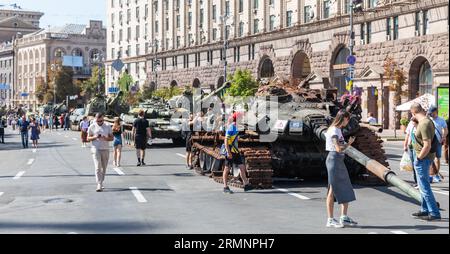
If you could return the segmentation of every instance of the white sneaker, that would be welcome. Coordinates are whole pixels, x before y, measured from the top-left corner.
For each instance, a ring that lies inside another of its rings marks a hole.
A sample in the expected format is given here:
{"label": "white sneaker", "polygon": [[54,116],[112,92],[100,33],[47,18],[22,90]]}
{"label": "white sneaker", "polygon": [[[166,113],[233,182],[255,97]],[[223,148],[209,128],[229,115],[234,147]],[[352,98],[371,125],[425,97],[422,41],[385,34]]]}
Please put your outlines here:
{"label": "white sneaker", "polygon": [[345,226],[356,226],[358,223],[349,217],[347,216],[342,216],[340,219],[340,224],[344,225]]}
{"label": "white sneaker", "polygon": [[342,228],[345,226],[339,222],[335,219],[333,218],[329,218],[327,221],[326,227],[330,228],[331,227],[338,228]]}

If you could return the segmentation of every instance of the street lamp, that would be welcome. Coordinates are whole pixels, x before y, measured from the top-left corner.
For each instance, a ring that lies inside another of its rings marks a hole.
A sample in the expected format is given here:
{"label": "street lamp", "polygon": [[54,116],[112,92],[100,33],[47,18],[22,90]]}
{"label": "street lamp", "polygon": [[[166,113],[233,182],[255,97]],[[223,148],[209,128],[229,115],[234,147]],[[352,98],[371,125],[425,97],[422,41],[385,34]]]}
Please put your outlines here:
{"label": "street lamp", "polygon": [[157,89],[158,85],[158,79],[157,66],[161,64],[160,63],[158,57],[158,53],[159,41],[156,39],[155,39],[149,44],[149,48],[152,48],[154,52],[154,57],[153,61],[152,70],[155,74],[155,90]]}
{"label": "street lamp", "polygon": [[[225,12],[225,14],[221,16],[220,15],[221,22],[222,20],[224,34],[223,35],[224,45],[223,43],[224,49],[223,57],[224,61],[224,85],[227,81],[227,51],[229,44],[228,46],[227,29],[227,20],[233,17],[228,14],[230,13]],[[225,133],[226,127],[226,111],[225,104],[222,100],[222,118],[223,126],[222,131],[224,131]]]}
{"label": "street lamp", "polygon": [[[56,104],[56,72],[60,70],[61,69],[61,65],[59,64],[58,63],[56,59],[52,65],[51,64],[51,69],[53,73],[53,83],[54,101],[54,107]],[[56,53],[56,58],[59,59],[60,59],[62,54],[61,50],[58,50]]]}

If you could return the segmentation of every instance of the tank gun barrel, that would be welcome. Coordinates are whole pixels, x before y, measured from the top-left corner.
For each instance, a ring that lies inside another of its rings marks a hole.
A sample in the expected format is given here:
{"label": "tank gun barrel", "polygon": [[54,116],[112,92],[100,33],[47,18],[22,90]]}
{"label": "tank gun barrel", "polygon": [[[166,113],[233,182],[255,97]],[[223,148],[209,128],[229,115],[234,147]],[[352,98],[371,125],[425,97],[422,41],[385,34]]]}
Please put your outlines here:
{"label": "tank gun barrel", "polygon": [[231,83],[229,82],[227,82],[219,88],[215,90],[209,95],[202,99],[198,101],[199,104],[203,103],[207,101],[211,98],[218,95],[220,93],[226,89],[230,88],[231,87]]}
{"label": "tank gun barrel", "polygon": [[[366,167],[369,171],[381,179],[390,184],[398,188],[406,194],[421,203],[421,196],[419,192],[409,184],[402,180],[392,171],[377,161],[370,158],[353,147],[349,146],[345,151],[345,154],[362,165]],[[327,140],[325,134],[328,128],[325,126],[321,126],[315,129],[315,135],[323,141]]]}
{"label": "tank gun barrel", "polygon": [[383,128],[378,126],[370,125],[371,124],[360,123],[361,128],[362,127],[365,127],[375,132],[381,133],[383,132]]}

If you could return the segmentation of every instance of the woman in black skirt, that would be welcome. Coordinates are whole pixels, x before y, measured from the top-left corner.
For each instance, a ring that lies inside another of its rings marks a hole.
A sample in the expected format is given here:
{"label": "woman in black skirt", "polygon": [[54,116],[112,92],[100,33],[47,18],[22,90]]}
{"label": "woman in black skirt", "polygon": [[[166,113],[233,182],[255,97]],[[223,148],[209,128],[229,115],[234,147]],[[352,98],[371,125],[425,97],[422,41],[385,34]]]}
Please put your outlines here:
{"label": "woman in black skirt", "polygon": [[[328,218],[326,226],[329,227],[341,228],[345,226],[354,226],[358,224],[348,216],[347,213],[349,202],[356,200],[355,194],[350,179],[347,169],[344,163],[345,154],[344,151],[354,142],[355,138],[352,136],[346,144],[341,130],[348,125],[350,118],[350,114],[345,111],[340,111],[337,115],[334,121],[326,133],[326,149],[329,153],[326,160],[326,164],[328,175],[328,179],[329,187],[326,201]],[[337,201],[341,206],[341,216],[338,222],[333,216],[334,202]]]}

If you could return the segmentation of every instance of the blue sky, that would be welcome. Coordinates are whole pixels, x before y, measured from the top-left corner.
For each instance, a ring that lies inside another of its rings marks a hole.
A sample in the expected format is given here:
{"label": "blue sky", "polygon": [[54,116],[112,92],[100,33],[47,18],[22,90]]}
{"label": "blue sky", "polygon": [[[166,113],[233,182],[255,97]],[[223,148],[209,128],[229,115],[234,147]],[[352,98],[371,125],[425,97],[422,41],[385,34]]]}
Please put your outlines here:
{"label": "blue sky", "polygon": [[39,11],[44,13],[44,15],[41,19],[41,28],[48,27],[48,25],[55,26],[59,26],[67,23],[88,24],[89,19],[103,20],[105,24],[106,13],[106,0],[0,0],[0,5],[5,4],[14,4],[14,3],[27,10]]}

